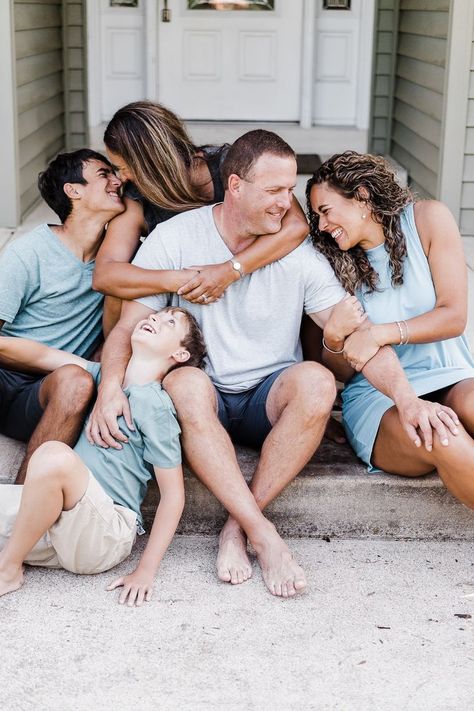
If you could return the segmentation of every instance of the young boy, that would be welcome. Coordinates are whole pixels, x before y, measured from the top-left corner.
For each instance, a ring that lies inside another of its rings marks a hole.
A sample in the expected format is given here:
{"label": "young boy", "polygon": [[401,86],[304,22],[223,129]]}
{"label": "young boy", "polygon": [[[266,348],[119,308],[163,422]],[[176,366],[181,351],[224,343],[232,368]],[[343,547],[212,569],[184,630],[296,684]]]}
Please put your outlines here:
{"label": "young boy", "polygon": [[[47,442],[39,447],[30,460],[24,485],[3,485],[0,497],[0,546],[2,537],[8,541],[0,554],[0,596],[18,589],[23,583],[23,563],[52,567],[61,567],[75,573],[88,574],[103,572],[123,561],[131,551],[137,531],[143,532],[140,509],[153,469],[160,489],[160,501],[147,545],[136,569],[108,585],[109,590],[124,586],[118,601],[133,606],[151,599],[155,574],[176,529],[184,507],[184,489],[179,438],[180,431],[173,404],[159,383],[171,369],[185,364],[202,367],[205,351],[202,335],[194,317],[181,308],[167,308],[138,323],[131,336],[132,353],[125,375],[124,390],[130,402],[135,430],[128,430],[128,443],[119,449],[97,447],[89,443],[84,429],[74,450],[62,442]],[[17,367],[33,367],[46,371],[71,363],[87,369],[98,381],[100,374],[100,365],[32,341],[3,337],[0,341],[0,358]]]}

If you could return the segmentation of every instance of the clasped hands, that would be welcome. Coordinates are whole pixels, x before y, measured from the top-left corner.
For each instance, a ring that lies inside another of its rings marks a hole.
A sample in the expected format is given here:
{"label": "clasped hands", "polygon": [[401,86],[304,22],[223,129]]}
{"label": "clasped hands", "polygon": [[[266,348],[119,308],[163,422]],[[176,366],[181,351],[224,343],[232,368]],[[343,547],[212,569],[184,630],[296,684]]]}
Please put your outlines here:
{"label": "clasped hands", "polygon": [[[217,301],[223,294],[225,290],[236,278],[240,278],[228,261],[221,264],[192,266],[183,271],[189,271],[190,279],[178,289],[177,294],[181,296],[188,301],[194,303],[206,304],[207,305]],[[195,272],[192,277],[191,272]]]}
{"label": "clasped hands", "polygon": [[375,339],[372,332],[365,312],[361,304],[355,296],[347,296],[333,308],[331,315],[324,329],[324,336],[326,344],[334,344],[334,351],[340,351],[347,362],[358,372],[362,370],[365,365],[378,351],[381,346]]}

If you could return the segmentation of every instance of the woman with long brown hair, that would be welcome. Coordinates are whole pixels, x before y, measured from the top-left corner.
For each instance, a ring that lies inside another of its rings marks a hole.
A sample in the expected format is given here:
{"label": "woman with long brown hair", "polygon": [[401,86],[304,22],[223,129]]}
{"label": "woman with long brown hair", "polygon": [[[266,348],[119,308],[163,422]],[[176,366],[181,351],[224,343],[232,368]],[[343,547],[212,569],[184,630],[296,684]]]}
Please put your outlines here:
{"label": "woman with long brown hair", "polygon": [[[436,468],[446,486],[464,503],[474,509],[474,361],[463,333],[467,317],[467,276],[460,235],[452,215],[446,206],[434,200],[416,201],[409,190],[398,185],[390,167],[382,158],[349,151],[333,156],[318,169],[307,185],[307,203],[311,234],[315,247],[327,257],[342,285],[357,298],[368,316],[367,327],[352,333],[342,308],[325,328],[323,346],[340,354],[348,380],[343,393],[343,416],[347,435],[356,452],[369,466],[369,471],[380,470],[406,476],[419,476]],[[420,437],[415,448],[402,425],[401,413],[391,400],[371,386],[360,370],[379,348],[388,345],[394,347],[408,379],[417,395],[427,402],[428,423],[439,432],[439,422],[444,425],[442,437],[436,434],[423,447]]]}
{"label": "woman with long brown hair", "polygon": [[[189,300],[209,304],[216,300],[232,282],[257,269],[284,256],[300,244],[308,233],[308,226],[303,213],[296,200],[283,220],[282,230],[277,234],[261,237],[255,244],[239,253],[238,259],[215,265],[188,265],[195,270],[170,271],[142,269],[129,263],[139,246],[141,237],[148,234],[161,222],[183,211],[222,201],[225,191],[220,175],[220,168],[228,149],[228,145],[198,147],[193,144],[182,122],[174,113],[157,103],[142,101],[130,104],[118,110],[108,125],[103,138],[108,154],[123,181],[127,181],[124,189],[125,213],[110,223],[103,243],[96,260],[94,288],[118,299],[135,299],[152,294],[178,291]],[[105,330],[109,331],[118,317],[120,300],[114,313],[109,311]]]}

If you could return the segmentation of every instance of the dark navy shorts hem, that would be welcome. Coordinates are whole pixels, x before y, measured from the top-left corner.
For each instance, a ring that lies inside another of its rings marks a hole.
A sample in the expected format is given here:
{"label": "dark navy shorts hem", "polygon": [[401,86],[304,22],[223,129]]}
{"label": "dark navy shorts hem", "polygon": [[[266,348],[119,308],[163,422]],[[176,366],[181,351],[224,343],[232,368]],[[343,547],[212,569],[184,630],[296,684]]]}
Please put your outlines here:
{"label": "dark navy shorts hem", "polygon": [[37,376],[4,369],[0,369],[0,432],[5,435],[25,442],[29,440],[43,413],[39,398],[39,391],[45,376]]}
{"label": "dark navy shorts hem", "polygon": [[266,403],[270,389],[276,380],[287,368],[282,368],[270,375],[255,387],[243,392],[235,393],[227,393],[215,388],[218,402],[218,418],[235,443],[253,447],[259,449],[273,427],[268,417],[266,410]]}

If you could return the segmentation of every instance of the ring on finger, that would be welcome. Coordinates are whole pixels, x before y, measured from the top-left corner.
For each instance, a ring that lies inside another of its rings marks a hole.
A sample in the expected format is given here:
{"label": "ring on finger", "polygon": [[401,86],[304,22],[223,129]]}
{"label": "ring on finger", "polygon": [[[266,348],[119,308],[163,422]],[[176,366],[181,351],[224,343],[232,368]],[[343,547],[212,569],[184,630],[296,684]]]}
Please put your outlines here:
{"label": "ring on finger", "polygon": [[202,296],[201,294],[200,301],[202,302],[206,302],[208,297],[206,296],[208,295],[203,294]]}

